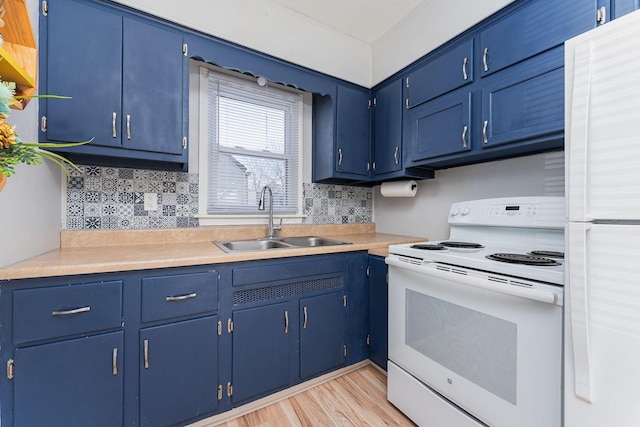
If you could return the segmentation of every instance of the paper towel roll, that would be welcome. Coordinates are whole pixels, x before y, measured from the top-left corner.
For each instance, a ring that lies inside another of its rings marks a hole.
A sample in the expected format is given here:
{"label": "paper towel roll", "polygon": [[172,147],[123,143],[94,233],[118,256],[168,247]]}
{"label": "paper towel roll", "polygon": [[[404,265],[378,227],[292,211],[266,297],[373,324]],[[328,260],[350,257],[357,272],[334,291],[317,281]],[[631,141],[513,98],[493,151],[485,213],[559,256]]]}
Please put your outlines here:
{"label": "paper towel roll", "polygon": [[415,197],[417,190],[417,183],[413,179],[408,181],[403,181],[385,182],[381,184],[381,193],[383,197]]}

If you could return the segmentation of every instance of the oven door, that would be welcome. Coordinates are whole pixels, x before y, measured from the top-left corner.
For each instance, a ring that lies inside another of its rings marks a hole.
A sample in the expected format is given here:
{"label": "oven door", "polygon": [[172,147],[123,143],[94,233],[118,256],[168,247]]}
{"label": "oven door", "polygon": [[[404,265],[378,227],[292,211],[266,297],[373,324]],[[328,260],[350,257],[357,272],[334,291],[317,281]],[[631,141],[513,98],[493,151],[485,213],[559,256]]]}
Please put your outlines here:
{"label": "oven door", "polygon": [[[423,412],[418,424],[436,422],[435,426],[459,426],[476,425],[532,427],[559,427],[561,423],[562,287],[550,285],[391,255],[386,259],[389,266],[389,358],[403,373],[422,385],[426,393],[440,399],[442,404],[409,409],[415,414]],[[403,396],[402,391],[411,387],[395,384],[400,375],[389,373],[389,400],[401,409],[405,401],[411,400],[411,396]],[[460,409],[439,412],[438,406]],[[470,422],[460,421],[466,415]]]}

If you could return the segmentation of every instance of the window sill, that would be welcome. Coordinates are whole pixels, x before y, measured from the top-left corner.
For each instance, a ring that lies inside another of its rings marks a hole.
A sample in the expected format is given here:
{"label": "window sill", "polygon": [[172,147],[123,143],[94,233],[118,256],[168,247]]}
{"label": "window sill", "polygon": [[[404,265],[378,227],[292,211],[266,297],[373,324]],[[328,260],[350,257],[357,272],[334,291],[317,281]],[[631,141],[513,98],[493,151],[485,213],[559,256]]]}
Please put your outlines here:
{"label": "window sill", "polygon": [[[199,221],[200,226],[240,225],[268,225],[268,215],[210,215],[205,214],[201,215],[194,215]],[[294,224],[302,224],[305,217],[305,215],[274,215],[274,223],[279,224],[281,217],[283,225]]]}

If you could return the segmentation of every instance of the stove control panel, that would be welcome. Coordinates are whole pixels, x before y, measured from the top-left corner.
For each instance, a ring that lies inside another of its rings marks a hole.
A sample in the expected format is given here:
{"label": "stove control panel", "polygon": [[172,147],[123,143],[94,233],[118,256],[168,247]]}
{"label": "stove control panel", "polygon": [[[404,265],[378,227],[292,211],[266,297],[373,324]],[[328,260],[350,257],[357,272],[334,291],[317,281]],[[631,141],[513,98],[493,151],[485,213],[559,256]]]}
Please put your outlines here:
{"label": "stove control panel", "polygon": [[452,204],[449,213],[449,224],[460,224],[517,227],[529,227],[536,226],[541,227],[562,228],[564,221],[564,199],[560,197],[515,197],[507,198],[486,199],[462,202]]}
{"label": "stove control panel", "polygon": [[497,204],[495,205],[490,205],[488,211],[488,216],[511,216],[509,217],[517,216],[534,217],[539,216],[541,208],[539,204]]}

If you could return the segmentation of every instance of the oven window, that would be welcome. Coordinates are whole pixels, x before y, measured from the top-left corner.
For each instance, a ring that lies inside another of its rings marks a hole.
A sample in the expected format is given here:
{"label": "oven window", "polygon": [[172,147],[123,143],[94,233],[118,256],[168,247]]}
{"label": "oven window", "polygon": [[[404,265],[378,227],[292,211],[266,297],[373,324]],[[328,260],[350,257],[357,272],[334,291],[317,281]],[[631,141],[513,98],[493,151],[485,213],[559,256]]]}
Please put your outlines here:
{"label": "oven window", "polygon": [[517,401],[516,387],[517,383],[517,324],[408,289],[406,293],[406,325],[405,340],[406,344],[430,359],[499,397],[515,405]]}

